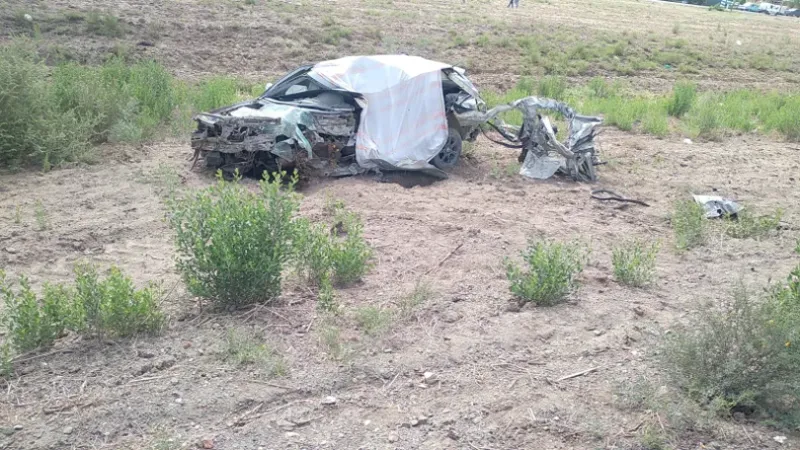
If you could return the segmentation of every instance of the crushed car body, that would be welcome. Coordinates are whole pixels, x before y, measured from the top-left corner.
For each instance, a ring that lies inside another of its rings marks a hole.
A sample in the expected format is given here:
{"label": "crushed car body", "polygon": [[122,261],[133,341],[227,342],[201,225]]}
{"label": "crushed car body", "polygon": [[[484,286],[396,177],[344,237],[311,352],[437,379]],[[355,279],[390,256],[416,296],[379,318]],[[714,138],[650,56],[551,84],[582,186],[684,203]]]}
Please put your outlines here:
{"label": "crushed car body", "polygon": [[[594,161],[593,128],[600,120],[579,116],[562,103],[529,98],[496,107],[488,111],[476,88],[460,68],[408,55],[349,56],[298,68],[272,85],[258,98],[194,116],[198,126],[191,139],[196,161],[203,160],[206,166],[226,173],[274,171],[300,166],[323,176],[348,176],[368,171],[417,170],[441,177],[459,161],[463,141],[474,140],[488,122],[516,147],[523,149],[523,175],[544,178],[560,170],[576,179],[594,180],[594,169],[582,167]],[[554,109],[570,121],[570,133],[566,144],[558,143],[549,120],[538,115],[537,110]],[[503,124],[497,115],[514,108],[523,111],[523,126],[516,128]]]}

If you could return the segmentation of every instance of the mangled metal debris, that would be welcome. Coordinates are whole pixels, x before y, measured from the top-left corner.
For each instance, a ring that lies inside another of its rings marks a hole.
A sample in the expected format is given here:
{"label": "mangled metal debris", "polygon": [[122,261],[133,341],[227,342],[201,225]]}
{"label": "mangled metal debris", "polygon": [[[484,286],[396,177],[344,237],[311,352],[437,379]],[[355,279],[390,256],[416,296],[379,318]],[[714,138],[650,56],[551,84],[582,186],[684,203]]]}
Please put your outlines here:
{"label": "mangled metal debris", "polygon": [[[441,177],[460,159],[463,140],[475,140],[484,125],[492,126],[511,142],[508,146],[521,149],[521,175],[542,180],[560,172],[580,181],[596,181],[597,152],[594,143],[595,129],[601,119],[576,114],[567,104],[551,100],[528,97],[486,111],[485,103],[462,69],[417,57],[402,55],[348,57],[301,67],[267,88],[260,98],[195,116],[198,127],[191,138],[196,160],[202,159],[206,166],[228,172],[272,171],[301,166],[324,176],[348,176],[371,170],[417,170]],[[569,127],[566,142],[558,142],[557,131],[549,119],[539,113],[547,110],[555,112],[567,120]],[[497,116],[513,109],[519,109],[523,115],[522,127],[507,126]]]}
{"label": "mangled metal debris", "polygon": [[704,195],[692,195],[695,202],[703,207],[706,217],[710,219],[723,217],[728,218],[735,218],[742,208],[738,203],[720,196]]}

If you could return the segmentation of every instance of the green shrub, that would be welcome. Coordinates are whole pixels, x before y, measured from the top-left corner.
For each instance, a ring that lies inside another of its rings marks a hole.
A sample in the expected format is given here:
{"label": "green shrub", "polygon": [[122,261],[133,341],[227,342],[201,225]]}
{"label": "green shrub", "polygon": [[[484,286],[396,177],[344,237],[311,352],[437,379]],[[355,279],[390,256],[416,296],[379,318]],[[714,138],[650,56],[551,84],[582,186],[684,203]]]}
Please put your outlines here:
{"label": "green shrub", "polygon": [[782,217],[782,211],[778,210],[773,215],[757,216],[745,209],[738,213],[736,217],[725,222],[725,231],[728,236],[735,238],[758,238],[778,228]]}
{"label": "green shrub", "polygon": [[45,284],[39,297],[31,288],[25,277],[20,277],[18,290],[6,282],[4,274],[0,271],[0,294],[4,297],[5,309],[4,324],[8,332],[8,340],[13,348],[21,352],[49,346],[67,330],[87,334],[114,337],[125,337],[143,333],[154,333],[160,331],[165,322],[165,317],[158,307],[159,291],[153,286],[142,289],[136,289],[131,279],[123,274],[118,268],[112,268],[108,276],[101,280],[93,266],[81,265],[76,268],[75,287],[62,284]]}
{"label": "green shrub", "polygon": [[681,117],[691,109],[696,97],[696,84],[684,81],[683,82],[679,82],[674,85],[672,95],[667,105],[667,110],[670,116]]}
{"label": "green shrub", "polygon": [[684,200],[676,203],[671,220],[671,224],[675,235],[676,245],[677,249],[689,249],[704,244],[707,236],[707,221],[704,208],[693,200]]}
{"label": "green shrub", "polygon": [[320,286],[325,279],[336,285],[346,285],[358,281],[371,267],[369,262],[372,257],[372,250],[363,238],[363,225],[357,214],[345,210],[342,204],[338,203],[333,206],[335,210],[332,224],[322,223],[312,223],[305,219],[298,220],[295,235],[295,246],[297,271],[305,276],[311,282]]}
{"label": "green shrub", "polygon": [[658,243],[647,244],[637,240],[635,240],[616,247],[612,251],[612,262],[615,276],[618,281],[623,284],[640,287],[651,283],[655,277],[655,262],[659,247]]}
{"label": "green shrub", "polygon": [[[799,307],[798,296],[790,291],[791,287],[785,287],[779,292],[788,292],[783,299],[777,294],[760,301],[741,289],[736,292],[732,303],[720,309],[705,311],[687,327],[672,334],[666,343],[663,354],[666,369],[677,385],[684,389],[697,401],[724,415],[737,411],[792,427],[800,426],[800,379],[796,376],[800,368],[800,351],[796,343],[800,335]],[[800,267],[793,276],[796,289]]]}
{"label": "green shrub", "polygon": [[710,140],[717,140],[721,138],[721,134],[723,122],[723,109],[720,98],[712,94],[702,95],[686,117],[686,119],[690,134],[694,136]]}
{"label": "green shrub", "polygon": [[228,77],[218,76],[203,81],[196,86],[192,96],[192,104],[194,111],[199,112],[209,111],[235,103],[240,100],[238,85],[235,79]]}
{"label": "green shrub", "polygon": [[5,313],[3,319],[8,334],[7,338],[16,351],[23,352],[52,345],[55,340],[60,337],[72,322],[73,318],[72,307],[70,300],[70,292],[62,286],[54,285],[45,285],[40,299],[31,288],[28,281],[24,276],[19,279],[19,288],[15,291],[14,287],[6,281],[4,272],[0,271],[0,294],[4,299]]}
{"label": "green shrub", "polygon": [[76,323],[79,330],[105,336],[127,337],[143,333],[158,333],[165,323],[165,318],[159,307],[160,293],[158,288],[153,285],[143,289],[136,289],[131,279],[123,274],[120,269],[113,267],[105,278],[101,279],[93,266],[81,265],[76,268],[76,282],[74,303],[78,316]]}
{"label": "green shrub", "polygon": [[575,278],[582,270],[588,255],[581,245],[544,241],[546,242],[531,242],[526,250],[521,253],[526,267],[521,269],[515,262],[506,261],[507,277],[510,282],[511,292],[523,300],[530,301],[542,306],[550,306],[561,302],[576,286]]}
{"label": "green shrub", "polygon": [[271,300],[281,293],[281,273],[290,256],[299,200],[294,191],[297,178],[293,177],[286,187],[282,187],[283,174],[277,174],[271,179],[265,174],[256,193],[239,184],[239,175],[231,183],[224,180],[219,171],[217,184],[180,198],[169,200],[169,222],[174,230],[177,255],[177,268],[190,292],[197,296],[211,299],[221,306],[238,306]]}
{"label": "green shrub", "polygon": [[0,116],[0,166],[15,167],[30,164],[37,164],[47,169],[64,161],[72,161],[84,159],[90,152],[89,141],[94,124],[82,121],[70,110],[61,110],[53,97],[47,77],[48,69],[36,54],[35,48],[28,41],[17,41],[10,46],[0,46],[0,111],[5,111]]}

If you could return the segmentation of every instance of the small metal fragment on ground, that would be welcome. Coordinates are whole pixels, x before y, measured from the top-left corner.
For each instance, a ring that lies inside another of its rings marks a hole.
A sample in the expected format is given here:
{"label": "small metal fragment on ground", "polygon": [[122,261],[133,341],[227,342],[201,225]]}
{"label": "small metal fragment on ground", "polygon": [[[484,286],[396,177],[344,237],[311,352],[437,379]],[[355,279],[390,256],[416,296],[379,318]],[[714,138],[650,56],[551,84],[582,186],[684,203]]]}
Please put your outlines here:
{"label": "small metal fragment on ground", "polygon": [[[606,189],[594,189],[591,193],[591,198],[601,201],[614,201],[630,203],[638,204],[647,207],[651,206],[650,205],[642,201],[634,199],[625,198],[618,194],[613,191]],[[600,196],[600,194],[606,194],[609,196]]]}
{"label": "small metal fragment on ground", "polygon": [[603,366],[597,366],[592,368],[579,372],[564,376],[556,380],[558,382],[573,378],[574,378],[588,374],[596,371],[602,367]]}
{"label": "small metal fragment on ground", "polygon": [[695,202],[704,208],[707,219],[723,217],[733,218],[743,209],[740,205],[733,201],[720,196],[708,195],[692,195]]}

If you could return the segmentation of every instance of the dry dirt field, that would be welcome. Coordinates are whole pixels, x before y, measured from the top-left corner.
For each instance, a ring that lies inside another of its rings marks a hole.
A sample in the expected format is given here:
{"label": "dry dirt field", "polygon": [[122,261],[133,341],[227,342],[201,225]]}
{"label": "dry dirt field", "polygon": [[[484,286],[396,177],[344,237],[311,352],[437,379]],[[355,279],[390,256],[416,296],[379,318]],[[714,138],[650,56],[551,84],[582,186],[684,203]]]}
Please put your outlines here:
{"label": "dry dirt field", "polygon": [[[190,169],[188,141],[176,140],[138,146],[104,146],[102,163],[41,172],[0,173],[0,266],[11,275],[27,273],[36,287],[47,281],[68,281],[76,261],[119,266],[141,283],[160,279],[168,289],[169,329],[160,337],[108,342],[63,338],[49,354],[18,360],[16,377],[4,383],[0,397],[0,448],[7,449],[456,449],[646,449],[649,434],[670,436],[663,449],[800,449],[800,437],[749,421],[716,420],[689,428],[681,415],[623,408],[643,379],[665,396],[671,395],[657,363],[658,337],[695,314],[705,303],[725,301],[738,280],[757,287],[784,276],[798,263],[792,250],[800,233],[800,146],[750,134],[715,143],[686,143],[677,135],[663,140],[606,129],[599,139],[604,164],[597,187],[563,180],[533,182],[508,173],[517,155],[481,138],[449,179],[430,184],[398,175],[381,184],[373,176],[311,181],[302,187],[302,215],[321,218],[327,197],[337,197],[364,218],[366,238],[375,250],[375,267],[359,285],[339,291],[342,314],[332,319],[317,310],[313,293],[291,276],[281,298],[268,306],[227,314],[206,312],[184,289],[175,270],[170,231],[164,221],[163,192],[175,178],[180,189],[196,189],[212,183],[212,174]],[[452,46],[454,28],[472,41],[481,33],[554,36],[653,36],[658,43],[679,36],[708,58],[692,76],[704,87],[722,85],[721,76],[737,85],[794,87],[800,20],[728,13],[644,1],[522,2],[519,11],[506,10],[504,1],[356,0],[246,3],[208,0],[150,1],[4,1],[4,37],[14,32],[10,12],[24,6],[53,21],[42,33],[42,46],[60,46],[80,61],[98,61],[117,44],[161,60],[178,76],[192,78],[213,73],[234,73],[254,80],[278,75],[302,62],[353,53],[402,51],[469,65],[482,88],[507,89],[524,72],[519,55],[499,44],[496,52],[474,45]],[[591,249],[590,262],[569,302],[550,308],[514,307],[502,260],[516,256],[530,237],[584,241]],[[713,236],[708,246],[677,253],[668,219],[673,203],[690,193],[719,193],[763,212],[783,207],[787,229],[761,240]],[[612,277],[611,247],[632,237],[661,241],[656,284],[644,290],[620,286]],[[220,356],[228,329],[251,329],[281,355],[286,374],[276,377],[228,363]],[[132,30],[125,37],[111,40],[88,35],[56,17],[95,8],[117,14]],[[395,308],[412,297],[420,302],[406,317],[394,319],[384,333],[371,336],[358,327],[352,312],[367,305]],[[352,37],[336,45],[310,43],[327,13],[352,30]],[[626,76],[634,85],[655,91],[666,89],[678,75],[666,70],[642,70]],[[589,198],[592,187],[608,188],[651,204],[624,208]],[[769,69],[729,68],[727,62],[752,56],[768,47],[776,64]],[[623,76],[593,65],[590,72],[569,77],[574,81],[590,75]],[[589,369],[596,370],[574,378],[561,378]]]}

